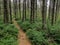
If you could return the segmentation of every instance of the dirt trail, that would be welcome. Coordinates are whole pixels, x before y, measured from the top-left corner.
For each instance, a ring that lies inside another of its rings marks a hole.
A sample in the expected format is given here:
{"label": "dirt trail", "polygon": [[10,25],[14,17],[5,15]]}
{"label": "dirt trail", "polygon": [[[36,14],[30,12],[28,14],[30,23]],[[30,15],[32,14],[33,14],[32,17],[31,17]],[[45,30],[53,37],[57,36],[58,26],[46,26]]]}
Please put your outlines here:
{"label": "dirt trail", "polygon": [[15,20],[13,21],[15,25],[19,31],[18,37],[19,45],[31,45],[31,44],[26,35],[22,30]]}

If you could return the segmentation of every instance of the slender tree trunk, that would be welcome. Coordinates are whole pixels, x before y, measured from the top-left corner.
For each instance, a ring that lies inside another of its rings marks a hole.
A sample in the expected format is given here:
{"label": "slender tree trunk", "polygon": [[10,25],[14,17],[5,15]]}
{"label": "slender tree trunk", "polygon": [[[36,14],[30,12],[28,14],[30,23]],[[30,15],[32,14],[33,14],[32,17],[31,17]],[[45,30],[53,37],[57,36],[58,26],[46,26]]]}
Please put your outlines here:
{"label": "slender tree trunk", "polygon": [[42,29],[46,29],[46,18],[47,6],[47,0],[42,0]]}
{"label": "slender tree trunk", "polygon": [[8,13],[7,5],[7,3],[8,5],[7,0],[3,0],[4,2],[4,23],[8,23],[9,22]]}
{"label": "slender tree trunk", "polygon": [[29,6],[30,0],[27,0],[27,9],[29,9]]}
{"label": "slender tree trunk", "polygon": [[54,13],[55,9],[55,1],[57,0],[53,0],[53,2],[52,13],[51,25],[55,24],[54,23],[54,15],[55,11]]}
{"label": "slender tree trunk", "polygon": [[23,12],[22,21],[25,21],[26,19],[26,0],[23,0]]}
{"label": "slender tree trunk", "polygon": [[12,10],[11,5],[11,0],[9,0],[9,7],[10,19],[11,24],[12,22],[12,11],[11,8]]}
{"label": "slender tree trunk", "polygon": [[33,11],[32,6],[32,0],[31,1],[31,10],[30,21],[32,24],[32,9]]}
{"label": "slender tree trunk", "polygon": [[52,2],[51,0],[50,0],[49,5],[49,13],[48,18],[50,22],[51,20],[51,16],[52,8],[51,10]]}
{"label": "slender tree trunk", "polygon": [[56,7],[55,19],[55,23],[56,23],[58,15],[59,9],[58,2],[60,1],[57,0]]}
{"label": "slender tree trunk", "polygon": [[35,0],[31,0],[31,13],[30,18],[30,22],[33,23],[35,18]]}
{"label": "slender tree trunk", "polygon": [[1,0],[0,1],[0,16],[1,14]]}
{"label": "slender tree trunk", "polygon": [[36,15],[35,19],[37,20],[37,0],[35,0],[35,17]]}
{"label": "slender tree trunk", "polygon": [[13,0],[14,7],[14,11],[15,19],[17,19],[17,0]]}
{"label": "slender tree trunk", "polygon": [[27,0],[27,7],[28,15],[30,15],[30,0]]}
{"label": "slender tree trunk", "polygon": [[21,0],[19,0],[19,10],[20,18],[21,20]]}

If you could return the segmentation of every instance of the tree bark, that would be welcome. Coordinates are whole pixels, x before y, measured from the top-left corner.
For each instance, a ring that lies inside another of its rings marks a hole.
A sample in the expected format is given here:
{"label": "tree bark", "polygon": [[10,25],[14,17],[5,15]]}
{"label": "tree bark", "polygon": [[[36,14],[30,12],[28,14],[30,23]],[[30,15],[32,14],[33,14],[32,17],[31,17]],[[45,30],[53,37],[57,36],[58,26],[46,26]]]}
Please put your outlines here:
{"label": "tree bark", "polygon": [[8,13],[7,5],[7,3],[8,5],[7,0],[3,0],[4,2],[4,23],[8,23],[9,22]]}
{"label": "tree bark", "polygon": [[11,0],[9,0],[9,7],[10,19],[10,23],[12,23],[12,11],[11,8],[12,10],[11,5]]}
{"label": "tree bark", "polygon": [[46,29],[46,18],[47,6],[47,0],[42,0],[42,29]]}
{"label": "tree bark", "polygon": [[26,0],[23,0],[23,12],[22,21],[25,21],[26,19]]}
{"label": "tree bark", "polygon": [[53,2],[52,13],[51,25],[55,24],[54,23],[54,19],[55,7],[55,1],[57,0],[53,0]]}
{"label": "tree bark", "polygon": [[19,0],[19,10],[20,18],[21,20],[21,0]]}

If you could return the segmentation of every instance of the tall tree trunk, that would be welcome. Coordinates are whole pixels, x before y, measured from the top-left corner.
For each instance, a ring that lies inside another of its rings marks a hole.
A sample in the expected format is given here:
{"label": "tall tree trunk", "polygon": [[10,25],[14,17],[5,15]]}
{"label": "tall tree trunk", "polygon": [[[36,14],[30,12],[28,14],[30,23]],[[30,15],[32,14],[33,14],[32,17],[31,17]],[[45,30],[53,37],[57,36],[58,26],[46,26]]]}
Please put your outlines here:
{"label": "tall tree trunk", "polygon": [[2,15],[2,10],[3,4],[3,0],[0,0],[0,15]]}
{"label": "tall tree trunk", "polygon": [[22,21],[25,21],[26,19],[26,0],[23,0],[23,12]]}
{"label": "tall tree trunk", "polygon": [[35,18],[37,21],[37,0],[35,0]]}
{"label": "tall tree trunk", "polygon": [[53,2],[52,13],[51,25],[55,24],[54,23],[54,19],[55,7],[55,1],[57,0],[53,0]]}
{"label": "tall tree trunk", "polygon": [[49,13],[48,18],[50,22],[51,20],[51,16],[52,10],[51,5],[52,7],[52,1],[50,0],[49,5]]}
{"label": "tall tree trunk", "polygon": [[31,13],[30,18],[30,22],[33,23],[35,18],[35,6],[34,8],[35,4],[35,0],[31,0]]}
{"label": "tall tree trunk", "polygon": [[8,5],[7,0],[3,0],[4,2],[4,23],[8,23],[9,22],[8,13],[7,5],[7,3]]}
{"label": "tall tree trunk", "polygon": [[12,22],[12,11],[11,8],[12,10],[11,5],[11,0],[9,0],[9,7],[10,19],[11,24]]}
{"label": "tall tree trunk", "polygon": [[28,15],[30,15],[30,0],[27,0],[27,7]]}
{"label": "tall tree trunk", "polygon": [[14,7],[14,11],[15,19],[17,19],[17,0],[13,0]]}
{"label": "tall tree trunk", "polygon": [[42,29],[46,29],[46,18],[47,6],[47,0],[42,0]]}
{"label": "tall tree trunk", "polygon": [[29,9],[29,6],[30,0],[27,0],[27,9]]}
{"label": "tall tree trunk", "polygon": [[20,18],[21,20],[21,0],[19,0],[19,10]]}
{"label": "tall tree trunk", "polygon": [[0,16],[1,14],[1,0],[0,1]]}
{"label": "tall tree trunk", "polygon": [[55,19],[55,23],[56,23],[59,12],[59,0],[56,0],[57,4],[56,2],[56,8]]}

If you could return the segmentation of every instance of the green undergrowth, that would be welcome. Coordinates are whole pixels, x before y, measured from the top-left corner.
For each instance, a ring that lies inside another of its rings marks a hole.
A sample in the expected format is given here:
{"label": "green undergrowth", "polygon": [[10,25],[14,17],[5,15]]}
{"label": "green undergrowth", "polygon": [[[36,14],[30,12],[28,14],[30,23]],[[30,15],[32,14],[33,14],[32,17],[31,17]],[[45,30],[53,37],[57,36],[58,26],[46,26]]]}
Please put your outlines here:
{"label": "green undergrowth", "polygon": [[28,37],[31,41],[33,45],[60,45],[60,30],[53,30],[53,29],[48,32],[48,30],[43,31],[43,30],[38,31],[34,29],[30,29],[26,31],[26,33]]}
{"label": "green undergrowth", "polygon": [[42,23],[41,22],[37,22],[33,23],[32,24],[27,21],[23,22],[21,21],[17,21],[20,26],[23,30],[24,31],[25,31],[32,44],[33,45],[60,45],[60,21],[59,21],[55,24],[53,25],[55,26],[51,26],[48,22],[47,25],[47,29],[46,30],[42,30]]}
{"label": "green undergrowth", "polygon": [[18,29],[12,24],[4,24],[0,22],[0,45],[18,45],[18,38],[17,40],[18,36]]}
{"label": "green undergrowth", "polygon": [[39,31],[40,30],[42,25],[41,24],[39,21],[38,23],[36,22],[31,24],[30,22],[26,21],[25,22],[17,21],[20,26],[23,30],[24,31],[26,32],[28,29],[35,29]]}

